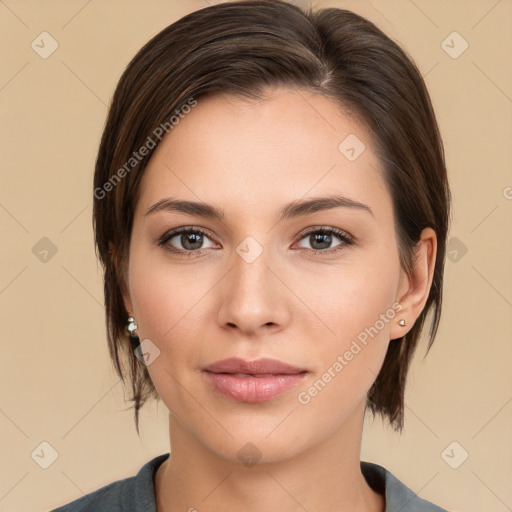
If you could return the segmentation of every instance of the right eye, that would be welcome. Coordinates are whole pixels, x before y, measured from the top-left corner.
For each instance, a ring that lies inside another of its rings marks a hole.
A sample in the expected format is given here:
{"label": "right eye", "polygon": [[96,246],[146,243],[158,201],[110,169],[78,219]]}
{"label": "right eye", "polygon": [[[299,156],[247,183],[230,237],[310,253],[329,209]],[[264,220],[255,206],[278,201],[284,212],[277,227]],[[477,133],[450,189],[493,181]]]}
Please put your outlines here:
{"label": "right eye", "polygon": [[[194,227],[180,227],[169,231],[162,236],[158,243],[158,245],[178,255],[188,257],[198,253],[202,255],[204,247],[203,246],[205,238],[210,240],[209,236],[207,236],[207,232],[202,229]],[[216,246],[213,243],[209,248]],[[179,245],[177,248],[175,244]],[[172,243],[175,238],[176,240]]]}

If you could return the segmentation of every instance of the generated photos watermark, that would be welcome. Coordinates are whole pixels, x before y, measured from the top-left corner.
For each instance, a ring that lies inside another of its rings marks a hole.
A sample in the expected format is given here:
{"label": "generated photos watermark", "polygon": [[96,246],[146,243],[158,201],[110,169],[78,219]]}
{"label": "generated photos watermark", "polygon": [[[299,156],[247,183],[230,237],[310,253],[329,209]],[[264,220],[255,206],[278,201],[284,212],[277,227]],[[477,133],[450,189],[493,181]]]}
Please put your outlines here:
{"label": "generated photos watermark", "polygon": [[154,149],[162,139],[164,135],[170,132],[185,116],[191,112],[192,108],[196,106],[198,102],[193,98],[189,98],[185,104],[175,111],[168,121],[162,123],[152,131],[152,135],[148,136],[146,141],[138,150],[133,152],[131,157],[101,186],[94,189],[94,194],[95,198],[100,200],[104,198],[108,192],[112,191],[117,184],[150,153],[150,150]]}
{"label": "generated photos watermark", "polygon": [[306,405],[325,388],[327,384],[337,376],[354,358],[358,354],[368,345],[368,336],[372,339],[395,317],[396,313],[402,310],[403,306],[399,303],[394,303],[392,307],[386,310],[372,326],[366,328],[357,335],[357,340],[353,340],[349,348],[342,355],[338,355],[336,359],[315,383],[309,387],[307,391],[301,391],[297,397],[300,404]]}

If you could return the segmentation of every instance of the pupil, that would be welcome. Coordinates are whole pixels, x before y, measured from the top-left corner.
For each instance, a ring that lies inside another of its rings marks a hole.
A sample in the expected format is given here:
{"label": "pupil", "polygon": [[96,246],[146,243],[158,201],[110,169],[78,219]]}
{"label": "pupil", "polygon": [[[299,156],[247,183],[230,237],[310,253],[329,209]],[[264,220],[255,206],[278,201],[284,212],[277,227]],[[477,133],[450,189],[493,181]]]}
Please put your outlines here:
{"label": "pupil", "polygon": [[181,242],[183,246],[184,247],[188,249],[196,249],[200,248],[202,242],[201,237],[202,239],[202,234],[193,233],[189,233],[191,234],[183,234],[181,238]]}
{"label": "pupil", "polygon": [[[323,249],[328,248],[331,242],[331,235],[326,233],[322,234],[323,233],[319,233],[312,236],[314,241],[314,243],[312,243],[312,247],[320,249]],[[322,238],[324,246],[320,247],[315,247],[315,243],[318,241],[322,246]]]}

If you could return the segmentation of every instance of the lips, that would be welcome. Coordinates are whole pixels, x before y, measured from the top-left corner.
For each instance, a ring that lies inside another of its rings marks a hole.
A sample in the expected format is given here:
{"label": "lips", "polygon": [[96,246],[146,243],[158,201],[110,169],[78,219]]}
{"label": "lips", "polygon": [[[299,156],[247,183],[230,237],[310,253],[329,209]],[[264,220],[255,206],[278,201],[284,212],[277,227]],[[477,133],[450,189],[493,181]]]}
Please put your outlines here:
{"label": "lips", "polygon": [[285,393],[303,382],[309,371],[303,368],[296,367],[280,361],[265,358],[253,361],[247,361],[237,358],[230,358],[212,364],[203,369],[203,373],[207,381],[218,393],[232,400],[251,403],[265,402]]}
{"label": "lips", "polygon": [[238,358],[230,358],[219,361],[207,366],[202,370],[214,373],[223,373],[244,376],[261,376],[288,375],[306,372],[308,369],[296,367],[280,361],[272,359],[264,358],[252,361],[248,361]]}

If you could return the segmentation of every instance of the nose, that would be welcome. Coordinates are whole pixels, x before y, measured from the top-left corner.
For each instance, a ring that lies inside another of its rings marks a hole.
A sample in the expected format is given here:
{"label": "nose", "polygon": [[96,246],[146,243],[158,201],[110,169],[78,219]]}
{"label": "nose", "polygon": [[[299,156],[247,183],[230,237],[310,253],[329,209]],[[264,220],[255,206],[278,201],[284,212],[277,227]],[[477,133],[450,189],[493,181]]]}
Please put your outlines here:
{"label": "nose", "polygon": [[279,277],[279,270],[265,249],[254,261],[246,260],[235,251],[231,262],[231,270],[221,284],[220,302],[218,314],[218,322],[221,327],[230,330],[238,330],[245,335],[252,336],[277,332],[286,327],[290,320],[290,307],[291,293]]}

